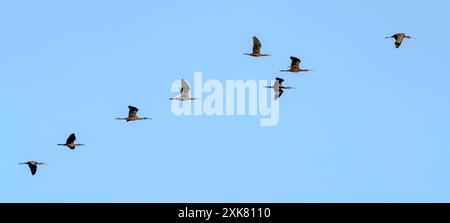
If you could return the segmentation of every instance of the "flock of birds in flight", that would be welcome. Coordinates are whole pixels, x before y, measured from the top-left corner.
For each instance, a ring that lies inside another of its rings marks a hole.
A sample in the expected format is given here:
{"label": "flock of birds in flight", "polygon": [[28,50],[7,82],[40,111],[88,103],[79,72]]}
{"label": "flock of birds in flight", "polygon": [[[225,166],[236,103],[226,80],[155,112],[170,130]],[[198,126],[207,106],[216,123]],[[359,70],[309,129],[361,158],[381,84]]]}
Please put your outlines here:
{"label": "flock of birds in flight", "polygon": [[[170,100],[187,101],[192,100],[196,100],[199,98],[191,97],[189,95],[190,88],[188,84],[185,80],[181,79],[181,85],[180,96],[173,98],[169,98]],[[280,98],[283,93],[283,89],[296,89],[292,87],[283,86],[284,79],[276,77],[275,82],[273,86],[265,86],[265,88],[270,88],[274,89],[274,100]],[[290,56],[291,64],[288,70],[280,70],[280,72],[293,72],[293,73],[314,71],[311,69],[303,69],[300,67],[301,61],[298,57]],[[271,56],[271,54],[264,54],[260,52],[262,45],[257,36],[253,36],[253,48],[252,53],[243,53],[249,56],[258,57]],[[151,120],[151,118],[143,117],[138,117],[136,113],[140,110],[133,106],[128,106],[129,110],[128,117],[122,118],[115,118],[118,120],[124,120],[127,122],[131,121],[146,120]],[[76,136],[73,132],[67,139],[65,144],[56,144],[59,146],[65,146],[72,150],[79,146],[86,146],[83,144],[79,144],[75,143],[76,139]],[[386,39],[393,38],[395,39],[395,47],[398,48],[401,46],[404,39],[414,38],[403,33],[398,33],[391,36],[386,37]],[[36,174],[38,165],[48,165],[43,162],[31,161],[26,162],[18,164],[24,164],[28,165],[32,175]]]}

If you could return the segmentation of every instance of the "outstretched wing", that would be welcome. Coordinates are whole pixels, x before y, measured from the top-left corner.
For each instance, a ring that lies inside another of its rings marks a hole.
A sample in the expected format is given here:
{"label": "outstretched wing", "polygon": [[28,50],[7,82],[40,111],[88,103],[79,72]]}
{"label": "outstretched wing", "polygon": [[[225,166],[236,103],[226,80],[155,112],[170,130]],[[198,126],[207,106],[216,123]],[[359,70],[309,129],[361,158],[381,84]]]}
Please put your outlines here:
{"label": "outstretched wing", "polygon": [[291,69],[294,68],[300,68],[300,66],[301,60],[299,58],[291,56],[290,58],[291,60]]}
{"label": "outstretched wing", "polygon": [[181,81],[182,87],[180,91],[181,95],[185,95],[188,96],[190,89],[190,88],[187,82],[183,79],[181,79]]}
{"label": "outstretched wing", "polygon": [[284,83],[284,79],[278,77],[277,76],[276,81],[280,83],[278,84],[282,84],[283,81]]}
{"label": "outstretched wing", "polygon": [[405,37],[405,35],[403,34],[396,34],[395,37],[396,42],[395,43],[396,48],[399,48],[401,45]]}
{"label": "outstretched wing", "polygon": [[74,143],[76,139],[76,137],[74,133],[72,133],[67,139],[66,141],[66,145]]}
{"label": "outstretched wing", "polygon": [[29,164],[28,165],[33,176],[34,174],[35,176],[37,169],[37,165]]}
{"label": "outstretched wing", "polygon": [[279,89],[279,90],[275,92],[274,100],[278,100],[276,99],[280,98],[284,91],[281,89]]}
{"label": "outstretched wing", "polygon": [[137,113],[139,110],[139,109],[133,106],[128,106],[129,110],[129,118],[132,117],[137,117]]}
{"label": "outstretched wing", "polygon": [[261,46],[262,46],[260,41],[259,40],[256,36],[253,36],[253,54],[259,54],[260,52]]}

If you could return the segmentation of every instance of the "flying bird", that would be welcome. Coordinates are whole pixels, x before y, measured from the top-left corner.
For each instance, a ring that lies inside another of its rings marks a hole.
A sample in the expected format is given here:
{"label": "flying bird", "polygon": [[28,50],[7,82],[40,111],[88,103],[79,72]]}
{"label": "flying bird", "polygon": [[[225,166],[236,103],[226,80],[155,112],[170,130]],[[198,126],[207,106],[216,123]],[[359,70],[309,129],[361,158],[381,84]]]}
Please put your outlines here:
{"label": "flying bird", "polygon": [[406,38],[410,39],[410,38],[414,39],[414,37],[406,35],[407,34],[402,33],[399,33],[395,34],[396,35],[386,37],[386,39],[393,38],[395,39],[395,47],[398,48],[400,47],[404,39]]}
{"label": "flying bird", "polygon": [[276,99],[280,98],[284,91],[282,90],[285,89],[296,89],[293,87],[286,87],[282,85],[282,82],[284,82],[284,79],[277,77],[273,86],[265,86],[265,88],[273,88],[275,93],[274,98],[274,100],[278,100]]}
{"label": "flying bird", "polygon": [[37,170],[37,165],[47,165],[46,163],[33,161],[29,161],[24,163],[18,163],[21,164],[27,164],[30,170],[32,175],[35,175]]}
{"label": "flying bird", "polygon": [[271,54],[261,54],[260,52],[261,46],[262,46],[260,41],[259,40],[256,36],[253,36],[253,48],[252,53],[244,53],[244,55],[247,55],[255,57],[266,56],[271,56]]}
{"label": "flying bird", "polygon": [[75,143],[76,137],[74,133],[72,133],[67,139],[65,144],[56,144],[59,146],[67,146],[69,148],[73,150],[74,149],[78,146],[86,146],[83,144],[77,144]]}
{"label": "flying bird", "polygon": [[311,69],[301,69],[300,66],[301,60],[299,58],[291,56],[290,58],[291,60],[291,65],[289,70],[279,70],[282,72],[295,72],[295,73],[299,72],[303,72],[314,71]]}
{"label": "flying bird", "polygon": [[171,100],[187,101],[190,100],[195,100],[199,99],[195,97],[194,98],[190,97],[189,94],[190,88],[187,82],[183,79],[181,79],[181,82],[182,86],[180,90],[180,97],[170,98],[168,99]]}
{"label": "flying bird", "polygon": [[129,108],[129,113],[127,118],[115,118],[118,120],[126,120],[127,122],[132,121],[142,120],[146,120],[150,119],[151,121],[151,118],[143,117],[138,117],[137,115],[137,111],[138,113],[139,109],[131,105],[127,107]]}

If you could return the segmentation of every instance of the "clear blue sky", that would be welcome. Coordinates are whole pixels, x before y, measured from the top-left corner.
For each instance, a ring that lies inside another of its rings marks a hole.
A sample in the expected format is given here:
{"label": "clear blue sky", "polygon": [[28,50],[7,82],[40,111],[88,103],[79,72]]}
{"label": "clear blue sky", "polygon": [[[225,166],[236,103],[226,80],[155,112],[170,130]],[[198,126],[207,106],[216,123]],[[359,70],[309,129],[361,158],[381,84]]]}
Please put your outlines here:
{"label": "clear blue sky", "polygon": [[[446,1],[296,1],[123,1],[54,0],[50,1],[1,1],[0,6],[0,100],[2,108],[0,159],[0,202],[450,202],[450,66],[448,61],[450,32],[448,28],[450,3]],[[204,79],[232,80],[241,79],[271,80],[276,76],[283,77],[289,85],[297,87],[281,97],[279,125],[273,127],[259,127],[259,116],[193,116],[177,117],[172,115],[168,98],[175,96],[169,89],[173,81],[182,78],[192,81],[194,71],[202,71]],[[290,55],[300,57],[305,67],[314,68],[318,72],[302,74],[278,73],[278,69],[287,68]],[[113,119],[126,115],[128,105],[138,106],[140,115],[152,117],[152,121],[126,123]],[[274,55],[267,58],[252,58],[241,54],[251,50],[251,38],[258,35],[263,45],[262,51]],[[77,134],[77,142],[89,145],[75,150],[55,146],[73,132]],[[393,41],[383,37],[401,32],[416,36],[416,40],[406,40],[400,49],[394,49]],[[48,166],[39,167],[37,175],[31,176],[27,167],[16,164],[28,160],[48,162]]]}

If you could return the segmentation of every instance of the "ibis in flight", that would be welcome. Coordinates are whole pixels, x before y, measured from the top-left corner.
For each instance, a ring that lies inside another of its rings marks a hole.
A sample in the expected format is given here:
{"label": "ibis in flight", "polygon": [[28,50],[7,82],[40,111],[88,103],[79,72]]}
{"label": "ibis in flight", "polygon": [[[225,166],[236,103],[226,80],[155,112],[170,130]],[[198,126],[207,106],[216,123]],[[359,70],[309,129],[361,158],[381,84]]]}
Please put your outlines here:
{"label": "ibis in flight", "polygon": [[265,88],[273,88],[275,93],[274,98],[274,100],[278,100],[276,99],[280,98],[284,91],[282,90],[285,89],[296,89],[293,87],[286,87],[282,85],[282,82],[284,82],[284,79],[277,77],[273,86],[265,86]]}
{"label": "ibis in flight", "polygon": [[282,72],[295,72],[295,73],[299,72],[303,72],[314,71],[311,69],[304,69],[300,68],[300,66],[301,60],[299,58],[291,56],[290,58],[291,60],[291,65],[289,70],[279,70]]}
{"label": "ibis in flight", "polygon": [[142,120],[146,120],[150,119],[151,121],[151,118],[143,117],[138,117],[137,115],[137,111],[138,113],[139,109],[131,105],[127,107],[129,108],[129,113],[127,118],[115,118],[118,120],[126,120],[127,122],[132,121]]}
{"label": "ibis in flight", "polygon": [[69,148],[73,150],[74,149],[78,146],[86,146],[83,144],[77,144],[75,143],[76,137],[74,133],[72,133],[67,139],[65,144],[56,144],[59,146],[67,146]]}
{"label": "ibis in flight", "polygon": [[261,46],[262,46],[260,41],[259,40],[256,36],[253,36],[253,48],[252,53],[244,53],[244,55],[247,55],[255,57],[268,56],[272,56],[269,54],[261,54],[260,52]]}
{"label": "ibis in flight", "polygon": [[400,47],[404,39],[406,38],[410,39],[410,38],[414,39],[413,38],[412,36],[409,36],[403,33],[399,33],[395,34],[396,35],[386,37],[386,39],[393,38],[395,39],[395,47],[398,48]]}
{"label": "ibis in flight", "polygon": [[181,82],[182,86],[180,90],[180,97],[170,98],[168,99],[170,100],[187,101],[192,100],[196,100],[199,98],[193,97],[195,98],[190,97],[189,94],[190,88],[187,82],[183,79],[181,79]]}
{"label": "ibis in flight", "polygon": [[46,163],[33,161],[29,161],[24,163],[18,163],[21,164],[27,164],[30,170],[32,175],[35,175],[37,170],[37,165],[47,165]]}

